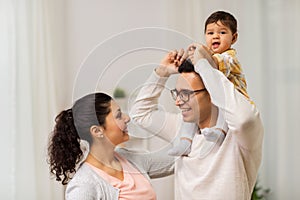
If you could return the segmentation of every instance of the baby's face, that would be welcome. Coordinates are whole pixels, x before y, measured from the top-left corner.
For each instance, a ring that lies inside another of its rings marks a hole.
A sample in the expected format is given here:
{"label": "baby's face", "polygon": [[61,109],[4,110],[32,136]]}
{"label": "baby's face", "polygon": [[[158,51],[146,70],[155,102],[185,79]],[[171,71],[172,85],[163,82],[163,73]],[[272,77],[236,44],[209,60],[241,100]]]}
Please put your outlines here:
{"label": "baby's face", "polygon": [[231,30],[227,26],[223,25],[219,20],[217,23],[212,23],[207,25],[205,34],[206,42],[207,47],[213,51],[215,53],[222,53],[231,48],[231,45],[235,42],[237,37],[237,33],[233,34]]}

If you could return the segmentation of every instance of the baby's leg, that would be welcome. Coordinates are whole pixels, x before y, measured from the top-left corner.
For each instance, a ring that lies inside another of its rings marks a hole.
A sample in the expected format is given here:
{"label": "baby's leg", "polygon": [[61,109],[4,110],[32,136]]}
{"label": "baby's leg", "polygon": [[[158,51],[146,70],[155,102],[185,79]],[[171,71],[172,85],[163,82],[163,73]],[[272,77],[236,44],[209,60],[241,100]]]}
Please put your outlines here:
{"label": "baby's leg", "polygon": [[212,128],[205,128],[201,130],[201,135],[202,133],[207,141],[208,141],[217,143],[220,139],[221,140],[223,141],[225,137],[225,133],[226,134],[225,130],[224,130],[220,128],[214,127]]}
{"label": "baby's leg", "polygon": [[220,110],[219,113],[217,123],[214,127],[209,128],[205,128],[201,130],[201,134],[203,134],[207,141],[213,142],[218,143],[216,142],[221,141],[221,143],[224,139],[228,130],[228,125],[225,120],[222,112]]}
{"label": "baby's leg", "polygon": [[179,144],[178,144],[171,149],[169,150],[168,154],[172,156],[185,156],[189,154],[191,150],[191,145],[194,135],[197,131],[198,130],[198,126],[196,124],[192,123],[183,122],[180,129],[181,136],[180,139]]}

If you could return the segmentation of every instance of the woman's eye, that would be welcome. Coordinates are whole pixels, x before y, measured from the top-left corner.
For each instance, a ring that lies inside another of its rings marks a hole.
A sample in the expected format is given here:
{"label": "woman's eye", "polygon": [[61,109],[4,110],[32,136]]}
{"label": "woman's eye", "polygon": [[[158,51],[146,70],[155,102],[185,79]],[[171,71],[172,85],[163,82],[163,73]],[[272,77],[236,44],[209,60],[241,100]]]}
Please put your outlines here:
{"label": "woman's eye", "polygon": [[119,112],[116,117],[119,119],[122,118],[122,114],[123,113]]}

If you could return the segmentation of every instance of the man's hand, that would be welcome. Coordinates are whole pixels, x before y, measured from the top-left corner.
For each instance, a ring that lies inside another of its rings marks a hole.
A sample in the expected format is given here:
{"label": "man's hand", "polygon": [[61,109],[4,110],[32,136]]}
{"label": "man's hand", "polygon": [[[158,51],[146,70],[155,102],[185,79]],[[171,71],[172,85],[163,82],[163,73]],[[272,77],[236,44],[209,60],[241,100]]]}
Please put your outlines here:
{"label": "man's hand", "polygon": [[178,73],[178,68],[183,62],[186,59],[187,55],[188,54],[184,54],[184,50],[182,49],[178,50],[180,51],[175,50],[168,53],[161,61],[159,67],[156,68],[156,72],[159,76],[164,77],[168,77],[172,74],[174,74]]}
{"label": "man's hand", "polygon": [[195,43],[193,44],[191,44],[188,48],[188,57],[192,62],[194,66],[200,59],[207,59],[210,64],[213,68],[218,68],[212,57],[212,52],[205,46],[201,44]]}

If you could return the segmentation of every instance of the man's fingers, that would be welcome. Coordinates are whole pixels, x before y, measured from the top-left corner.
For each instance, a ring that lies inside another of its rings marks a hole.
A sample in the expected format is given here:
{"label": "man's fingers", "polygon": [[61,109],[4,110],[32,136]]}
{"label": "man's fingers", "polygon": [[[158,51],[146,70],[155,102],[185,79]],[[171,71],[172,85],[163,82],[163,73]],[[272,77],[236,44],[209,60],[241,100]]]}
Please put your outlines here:
{"label": "man's fingers", "polygon": [[184,53],[180,60],[181,63],[189,57],[187,56],[189,56],[187,51],[184,51]]}
{"label": "man's fingers", "polygon": [[183,48],[182,47],[179,51],[179,53],[178,53],[180,56],[181,58],[183,56],[185,52]]}
{"label": "man's fingers", "polygon": [[174,50],[174,55],[175,53],[174,58],[174,62],[175,66],[179,66],[181,63],[182,58],[184,53],[184,51],[185,50],[181,49],[178,51],[179,50]]}
{"label": "man's fingers", "polygon": [[179,61],[183,55],[184,54],[184,50],[182,49],[181,49],[177,52],[176,59],[177,60]]}
{"label": "man's fingers", "polygon": [[174,51],[169,52],[169,59],[172,61],[174,61],[176,58],[178,54],[178,51],[176,50],[172,50]]}

